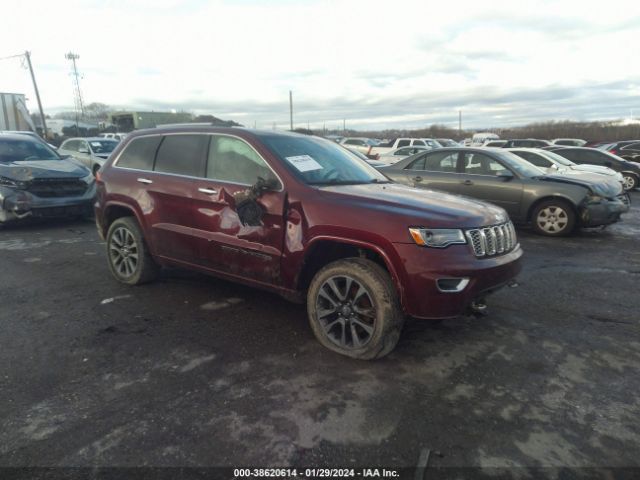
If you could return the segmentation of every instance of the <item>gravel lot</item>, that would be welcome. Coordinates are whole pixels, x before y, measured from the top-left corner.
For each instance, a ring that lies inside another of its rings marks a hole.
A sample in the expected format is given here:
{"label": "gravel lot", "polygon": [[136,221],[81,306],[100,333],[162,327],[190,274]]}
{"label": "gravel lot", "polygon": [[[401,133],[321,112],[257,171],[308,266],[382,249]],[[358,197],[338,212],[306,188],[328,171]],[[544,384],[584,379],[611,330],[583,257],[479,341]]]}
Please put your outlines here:
{"label": "gravel lot", "polygon": [[622,222],[605,230],[584,231],[567,239],[547,239],[519,230],[525,256],[519,287],[503,290],[490,299],[490,315],[484,319],[464,318],[439,323],[409,322],[396,350],[382,362],[360,362],[341,357],[322,348],[311,335],[304,306],[290,304],[277,296],[192,273],[170,270],[155,284],[131,288],[117,284],[109,274],[103,245],[91,222],[37,223],[0,228],[0,298],[0,466],[370,466],[414,467],[423,449],[430,449],[429,467],[640,467],[640,298],[637,294],[640,277],[640,192],[632,195],[633,206]]}

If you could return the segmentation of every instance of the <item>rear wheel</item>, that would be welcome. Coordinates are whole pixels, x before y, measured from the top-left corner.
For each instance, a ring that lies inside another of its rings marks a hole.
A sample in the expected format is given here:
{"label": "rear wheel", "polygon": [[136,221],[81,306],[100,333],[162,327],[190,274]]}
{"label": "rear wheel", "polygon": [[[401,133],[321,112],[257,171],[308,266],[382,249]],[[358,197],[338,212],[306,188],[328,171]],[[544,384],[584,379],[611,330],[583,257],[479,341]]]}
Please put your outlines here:
{"label": "rear wheel", "polygon": [[632,174],[624,173],[623,176],[623,184],[625,191],[631,191],[638,187],[638,177]]}
{"label": "rear wheel", "polygon": [[568,235],[574,230],[576,222],[576,216],[571,205],[564,201],[552,199],[540,203],[534,210],[532,216],[532,221],[534,230],[541,235],[552,236],[564,236]]}
{"label": "rear wheel", "polygon": [[313,332],[320,343],[330,350],[353,358],[369,360],[383,357],[392,351],[398,341],[404,320],[397,298],[397,293],[389,274],[373,261],[357,258],[350,258],[330,263],[318,272],[312,280],[308,291],[307,300],[308,315]]}
{"label": "rear wheel", "polygon": [[109,228],[106,239],[109,267],[114,277],[120,282],[131,285],[146,283],[155,279],[159,272],[159,268],[152,258],[144,241],[140,227],[133,217],[123,217],[114,221]]}

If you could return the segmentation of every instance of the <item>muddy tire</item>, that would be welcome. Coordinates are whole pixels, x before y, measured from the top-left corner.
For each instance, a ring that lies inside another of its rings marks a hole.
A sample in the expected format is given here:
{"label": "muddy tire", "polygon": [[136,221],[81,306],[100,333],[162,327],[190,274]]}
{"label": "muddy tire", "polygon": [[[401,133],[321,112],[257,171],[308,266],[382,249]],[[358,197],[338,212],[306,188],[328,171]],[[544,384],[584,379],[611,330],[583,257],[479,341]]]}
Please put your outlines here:
{"label": "muddy tire", "polygon": [[123,217],[116,220],[110,225],[106,238],[108,263],[112,274],[119,282],[130,285],[136,285],[149,282],[158,277],[159,268],[152,258],[146,245],[140,228],[136,220],[132,217]]}
{"label": "muddy tire", "polygon": [[572,233],[576,225],[576,215],[571,205],[567,202],[562,200],[551,199],[542,202],[536,206],[532,213],[531,219],[533,228],[535,232],[541,235],[556,237],[566,236]]}
{"label": "muddy tire", "polygon": [[372,261],[359,258],[350,258],[332,262],[320,270],[312,279],[307,295],[307,309],[311,327],[318,341],[327,348],[333,351],[356,359],[369,360],[384,357],[392,351],[398,342],[404,319],[398,300],[397,292],[388,272]]}

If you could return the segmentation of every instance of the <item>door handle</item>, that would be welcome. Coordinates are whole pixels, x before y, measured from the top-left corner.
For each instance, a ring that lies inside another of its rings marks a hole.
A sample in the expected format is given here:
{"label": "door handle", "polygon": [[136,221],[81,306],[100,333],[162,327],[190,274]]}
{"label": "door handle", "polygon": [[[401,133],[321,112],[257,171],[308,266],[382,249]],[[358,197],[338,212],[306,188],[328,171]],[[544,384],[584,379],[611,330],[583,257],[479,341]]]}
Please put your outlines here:
{"label": "door handle", "polygon": [[213,195],[217,193],[217,190],[208,188],[198,188],[198,191],[209,195]]}
{"label": "door handle", "polygon": [[466,180],[462,182],[460,182],[464,185],[473,185],[474,183],[470,180]]}
{"label": "door handle", "polygon": [[415,176],[417,177],[413,177],[413,180],[416,182],[420,182],[422,181],[422,177],[420,176]]}
{"label": "door handle", "polygon": [[152,180],[144,178],[139,178],[136,180],[140,183],[147,184],[152,184],[153,182]]}

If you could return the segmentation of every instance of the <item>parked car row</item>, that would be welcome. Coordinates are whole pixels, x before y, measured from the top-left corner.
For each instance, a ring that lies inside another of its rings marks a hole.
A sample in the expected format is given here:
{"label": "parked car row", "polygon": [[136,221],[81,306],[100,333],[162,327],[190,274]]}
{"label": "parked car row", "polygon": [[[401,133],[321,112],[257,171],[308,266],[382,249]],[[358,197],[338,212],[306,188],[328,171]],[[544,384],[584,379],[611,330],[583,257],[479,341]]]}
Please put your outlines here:
{"label": "parked car row", "polygon": [[[130,285],[153,281],[162,266],[184,267],[272,291],[294,301],[306,301],[311,328],[320,343],[333,351],[356,358],[373,359],[387,355],[397,343],[405,316],[435,320],[484,311],[488,295],[512,281],[519,271],[522,253],[513,224],[530,224],[537,233],[554,237],[567,235],[575,228],[615,223],[630,205],[623,188],[625,177],[610,167],[575,164],[558,153],[566,150],[472,148],[408,145],[384,152],[401,160],[388,164],[342,144],[312,136],[235,128],[187,126],[138,131],[119,142],[108,139],[70,139],[57,153],[41,141],[22,135],[0,136],[0,223],[29,216],[86,214],[93,202],[99,234],[105,239],[109,270],[118,281]],[[101,153],[106,158],[92,174]],[[87,154],[84,164],[77,154]]]}

